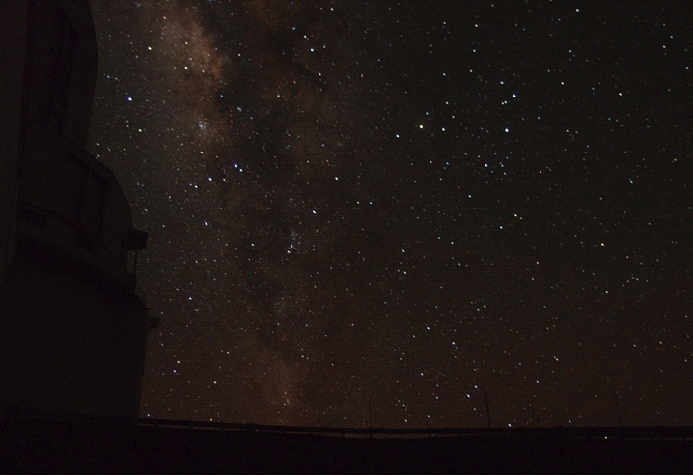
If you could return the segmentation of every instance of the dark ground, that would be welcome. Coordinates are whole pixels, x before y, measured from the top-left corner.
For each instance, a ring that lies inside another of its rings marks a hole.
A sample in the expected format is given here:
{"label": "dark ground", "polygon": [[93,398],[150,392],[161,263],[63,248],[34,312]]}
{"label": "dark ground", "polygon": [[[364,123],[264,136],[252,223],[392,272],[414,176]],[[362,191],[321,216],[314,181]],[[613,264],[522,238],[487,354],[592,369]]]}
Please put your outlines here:
{"label": "dark ground", "polygon": [[0,420],[0,473],[378,473],[693,473],[693,428],[572,428],[504,430],[457,430],[460,434],[451,436],[374,431],[373,439],[367,430],[352,436],[282,432],[277,428],[207,424],[179,424],[173,427],[173,422],[119,421],[58,416],[17,415],[5,413]]}

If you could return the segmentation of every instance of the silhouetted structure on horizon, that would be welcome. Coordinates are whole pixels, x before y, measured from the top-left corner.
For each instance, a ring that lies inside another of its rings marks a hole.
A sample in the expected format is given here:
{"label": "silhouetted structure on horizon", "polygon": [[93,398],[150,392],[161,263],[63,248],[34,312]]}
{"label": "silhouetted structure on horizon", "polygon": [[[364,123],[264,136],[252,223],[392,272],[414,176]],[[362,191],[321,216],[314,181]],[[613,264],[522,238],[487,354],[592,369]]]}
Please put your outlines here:
{"label": "silhouetted structure on horizon", "polygon": [[113,416],[138,416],[148,330],[153,326],[144,301],[135,291],[136,252],[146,247],[147,233],[133,229],[129,205],[113,173],[85,151],[97,74],[97,44],[88,0],[35,0],[0,2],[0,20],[11,27],[2,29],[2,65],[0,72],[3,103],[0,143],[0,400],[0,407],[23,408]]}

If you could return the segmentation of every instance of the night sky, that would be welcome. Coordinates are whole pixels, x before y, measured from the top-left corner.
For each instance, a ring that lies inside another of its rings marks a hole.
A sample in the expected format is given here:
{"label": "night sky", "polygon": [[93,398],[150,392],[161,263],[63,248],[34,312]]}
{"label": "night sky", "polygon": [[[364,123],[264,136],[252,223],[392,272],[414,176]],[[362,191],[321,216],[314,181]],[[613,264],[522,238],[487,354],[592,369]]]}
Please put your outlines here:
{"label": "night sky", "polygon": [[616,407],[625,425],[693,425],[692,172],[693,11],[681,2],[477,1],[305,0],[90,0],[99,46],[99,71],[89,150],[116,173],[131,205],[135,226],[149,232],[149,243],[138,262],[139,284],[161,325],[150,333],[141,415],[162,418],[277,424],[361,427],[367,425],[370,399],[373,427],[486,427],[485,392],[493,426],[617,425]]}

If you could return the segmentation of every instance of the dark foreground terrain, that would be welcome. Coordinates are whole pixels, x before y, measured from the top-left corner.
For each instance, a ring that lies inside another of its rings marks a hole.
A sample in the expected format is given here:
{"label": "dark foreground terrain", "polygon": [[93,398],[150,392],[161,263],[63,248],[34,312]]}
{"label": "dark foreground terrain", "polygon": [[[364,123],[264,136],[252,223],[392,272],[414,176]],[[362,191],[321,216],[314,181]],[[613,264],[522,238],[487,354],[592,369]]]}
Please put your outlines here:
{"label": "dark foreground terrain", "polygon": [[120,421],[50,415],[0,413],[0,473],[265,473],[681,473],[693,473],[693,428],[572,428],[505,430],[427,430],[423,432],[373,430],[373,436],[369,430],[320,430],[308,434],[307,429],[188,423],[150,420]]}

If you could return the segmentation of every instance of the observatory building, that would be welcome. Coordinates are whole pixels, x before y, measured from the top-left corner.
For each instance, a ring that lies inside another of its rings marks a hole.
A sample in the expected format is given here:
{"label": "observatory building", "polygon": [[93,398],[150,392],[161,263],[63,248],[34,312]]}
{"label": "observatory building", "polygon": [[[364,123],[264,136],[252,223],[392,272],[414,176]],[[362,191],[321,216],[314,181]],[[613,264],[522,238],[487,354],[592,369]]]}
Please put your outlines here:
{"label": "observatory building", "polygon": [[113,173],[84,149],[88,136],[97,72],[97,42],[87,0],[32,0],[0,2],[0,18],[3,25],[13,25],[0,31],[1,54],[0,85],[2,100],[0,147],[0,409],[20,409],[130,417],[138,417],[148,330],[155,324],[149,315],[144,298],[136,293],[136,253],[146,247],[147,233],[133,229],[129,205]]}

